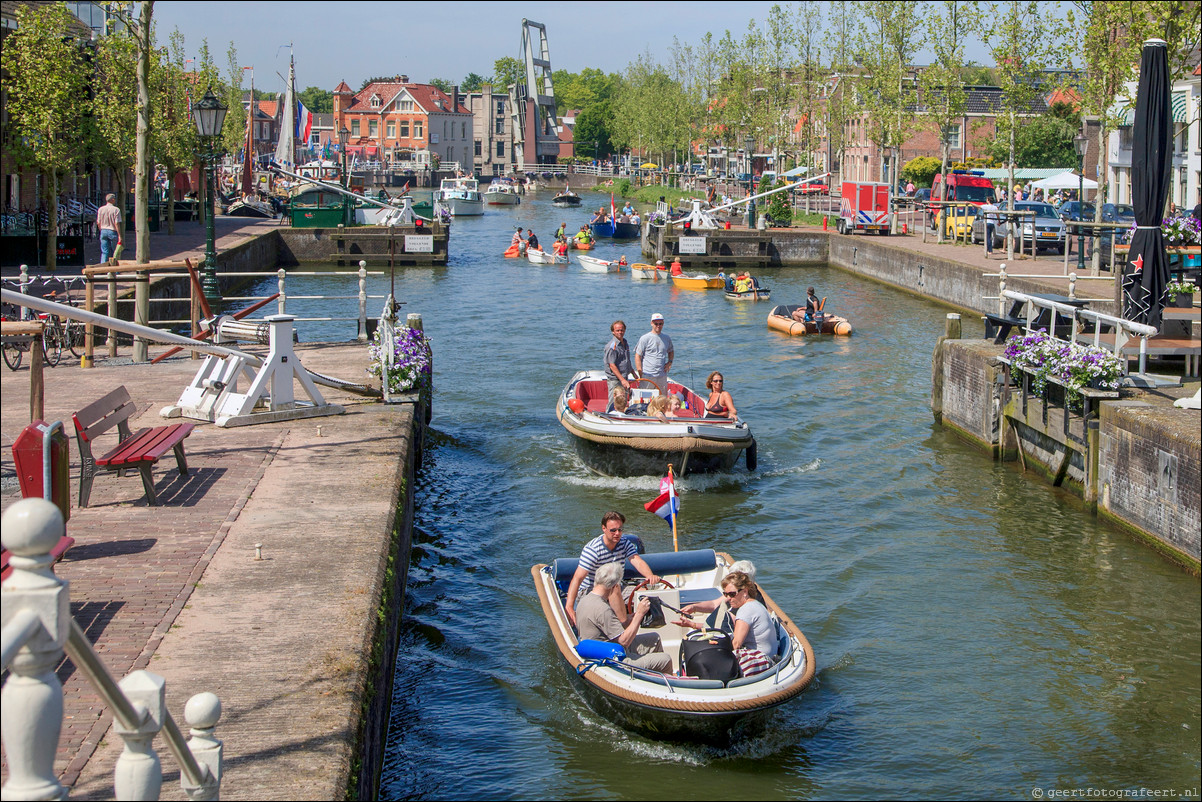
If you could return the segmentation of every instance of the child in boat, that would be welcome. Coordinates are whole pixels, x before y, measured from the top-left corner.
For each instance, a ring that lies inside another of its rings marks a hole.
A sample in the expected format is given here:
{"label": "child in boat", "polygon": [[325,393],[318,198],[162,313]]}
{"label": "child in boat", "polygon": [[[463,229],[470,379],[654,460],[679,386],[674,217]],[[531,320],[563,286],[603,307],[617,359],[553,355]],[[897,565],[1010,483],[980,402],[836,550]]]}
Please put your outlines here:
{"label": "child in boat", "polygon": [[611,400],[609,412],[621,414],[627,414],[628,400],[626,389],[620,386],[614,389],[611,395]]}

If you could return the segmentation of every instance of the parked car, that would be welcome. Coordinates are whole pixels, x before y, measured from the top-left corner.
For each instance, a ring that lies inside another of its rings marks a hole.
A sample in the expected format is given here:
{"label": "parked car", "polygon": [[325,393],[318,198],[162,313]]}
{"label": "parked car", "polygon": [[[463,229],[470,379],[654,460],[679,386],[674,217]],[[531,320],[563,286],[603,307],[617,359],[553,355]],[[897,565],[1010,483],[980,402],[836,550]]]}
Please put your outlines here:
{"label": "parked car", "polygon": [[1102,206],[1102,218],[1103,222],[1122,223],[1129,225],[1135,225],[1135,214],[1133,206],[1126,204],[1121,204],[1107,203]]}
{"label": "parked car", "polygon": [[957,207],[947,207],[944,217],[946,229],[945,236],[952,239],[969,236],[979,215],[980,208],[974,205]]}
{"label": "parked car", "polygon": [[930,201],[932,192],[931,188],[918,188],[915,192],[912,199],[914,204],[917,205],[926,203]]}
{"label": "parked car", "polygon": [[[1014,204],[1015,211],[1035,212],[1035,218],[1025,217],[1021,224],[1021,235],[1024,241],[1029,242],[1034,238],[1037,249],[1052,249],[1063,255],[1065,247],[1065,226],[1050,204],[1039,202],[1022,201]],[[998,223],[994,226],[994,248],[1000,247],[1004,242],[1009,230],[1009,223],[1001,216]],[[985,221],[979,217],[973,221],[971,238],[974,243],[983,242]],[[1015,235],[1016,242],[1020,234],[1017,229]],[[1001,207],[999,214],[1006,211],[1005,207]]]}
{"label": "parked car", "polygon": [[1081,213],[1084,206],[1084,219],[1087,221],[1094,219],[1096,212],[1096,208],[1094,204],[1090,202],[1069,201],[1060,205],[1056,211],[1057,216],[1062,220],[1068,220],[1077,221],[1082,219]]}

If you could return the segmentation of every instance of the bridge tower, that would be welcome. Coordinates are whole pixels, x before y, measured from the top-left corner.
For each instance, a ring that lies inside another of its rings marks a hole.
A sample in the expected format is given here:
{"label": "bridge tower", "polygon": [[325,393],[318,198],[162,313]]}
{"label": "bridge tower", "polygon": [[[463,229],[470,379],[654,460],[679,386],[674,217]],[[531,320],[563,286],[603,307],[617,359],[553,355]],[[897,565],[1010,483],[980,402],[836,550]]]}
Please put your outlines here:
{"label": "bridge tower", "polygon": [[[545,24],[522,19],[522,59],[526,68],[525,82],[510,87],[510,103],[513,126],[514,150],[519,169],[526,169],[526,165],[555,164],[560,151],[559,125],[552,81],[552,72]],[[538,37],[537,46],[533,38],[536,32]]]}

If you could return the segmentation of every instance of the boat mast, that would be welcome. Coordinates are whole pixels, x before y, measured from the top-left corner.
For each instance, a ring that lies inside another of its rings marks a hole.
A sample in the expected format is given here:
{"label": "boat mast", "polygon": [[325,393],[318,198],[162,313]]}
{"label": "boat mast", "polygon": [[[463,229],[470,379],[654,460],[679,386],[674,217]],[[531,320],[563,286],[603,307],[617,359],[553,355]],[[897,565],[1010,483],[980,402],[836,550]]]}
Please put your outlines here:
{"label": "boat mast", "polygon": [[285,90],[283,105],[280,110],[281,127],[274,157],[275,162],[292,170],[298,163],[297,159],[295,135],[299,117],[295,97],[295,78],[294,57],[290,54],[289,74]]}
{"label": "boat mast", "polygon": [[243,199],[251,193],[253,184],[252,166],[254,157],[253,136],[253,128],[256,104],[254,94],[253,71],[252,66],[250,85],[250,102],[248,108],[246,141],[244,149],[244,160],[241,185]]}

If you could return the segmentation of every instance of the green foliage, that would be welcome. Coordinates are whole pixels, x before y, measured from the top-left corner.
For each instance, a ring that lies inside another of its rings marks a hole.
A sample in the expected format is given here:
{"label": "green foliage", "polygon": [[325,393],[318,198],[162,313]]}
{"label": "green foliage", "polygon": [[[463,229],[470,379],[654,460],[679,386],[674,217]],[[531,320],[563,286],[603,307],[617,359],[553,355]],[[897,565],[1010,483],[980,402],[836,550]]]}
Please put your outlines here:
{"label": "green foliage", "polygon": [[96,135],[94,157],[98,163],[113,169],[124,195],[126,172],[133,169],[136,149],[136,109],[132,99],[137,96],[136,65],[137,55],[135,42],[126,29],[101,38],[98,42],[95,60],[96,70],[95,94],[93,102],[93,117]]}
{"label": "green foliage", "polygon": [[961,69],[960,74],[960,79],[963,84],[971,86],[994,86],[998,85],[998,80],[994,69],[977,64],[971,63],[965,63]]}
{"label": "green foliage", "polygon": [[916,157],[905,164],[901,174],[903,179],[913,182],[918,187],[931,187],[935,175],[941,171],[941,160],[933,157]]}
{"label": "green foliage", "polygon": [[332,91],[322,89],[318,87],[312,86],[297,92],[298,99],[308,110],[315,114],[329,114],[333,112],[333,95]]}
{"label": "green foliage", "polygon": [[[790,220],[793,214],[788,192],[780,192],[767,197],[767,213],[776,220]],[[761,180],[760,192],[767,191],[772,188],[784,186],[784,182],[770,182]]]}
{"label": "green foliage", "polygon": [[610,134],[605,121],[610,117],[609,102],[600,102],[583,111],[577,116],[574,134],[577,155],[600,159],[600,154],[611,153],[613,149],[610,140]]}
{"label": "green foliage", "polygon": [[526,74],[525,66],[514,57],[503,57],[494,61],[494,70],[491,82],[495,91],[505,91],[508,86],[516,84],[525,84]]}
{"label": "green foliage", "polygon": [[[1075,168],[1078,158],[1072,141],[1080,130],[1079,117],[1070,111],[1069,115],[1050,113],[1032,118],[1020,118],[1014,133],[1014,162],[1017,168]],[[1004,119],[999,119],[999,138],[990,144],[989,155],[994,161],[1006,163],[1010,157],[1010,143]]]}
{"label": "green foliage", "polygon": [[438,78],[431,78],[427,83],[439,89],[443,92],[449,95],[452,88],[452,82],[446,79]]}
{"label": "green foliage", "polygon": [[486,81],[483,76],[476,73],[472,72],[463,78],[460,87],[463,92],[479,92]]}
{"label": "green foliage", "polygon": [[629,194],[631,186],[631,182],[629,178],[622,178],[615,183],[614,191],[618,194],[624,197]]}

